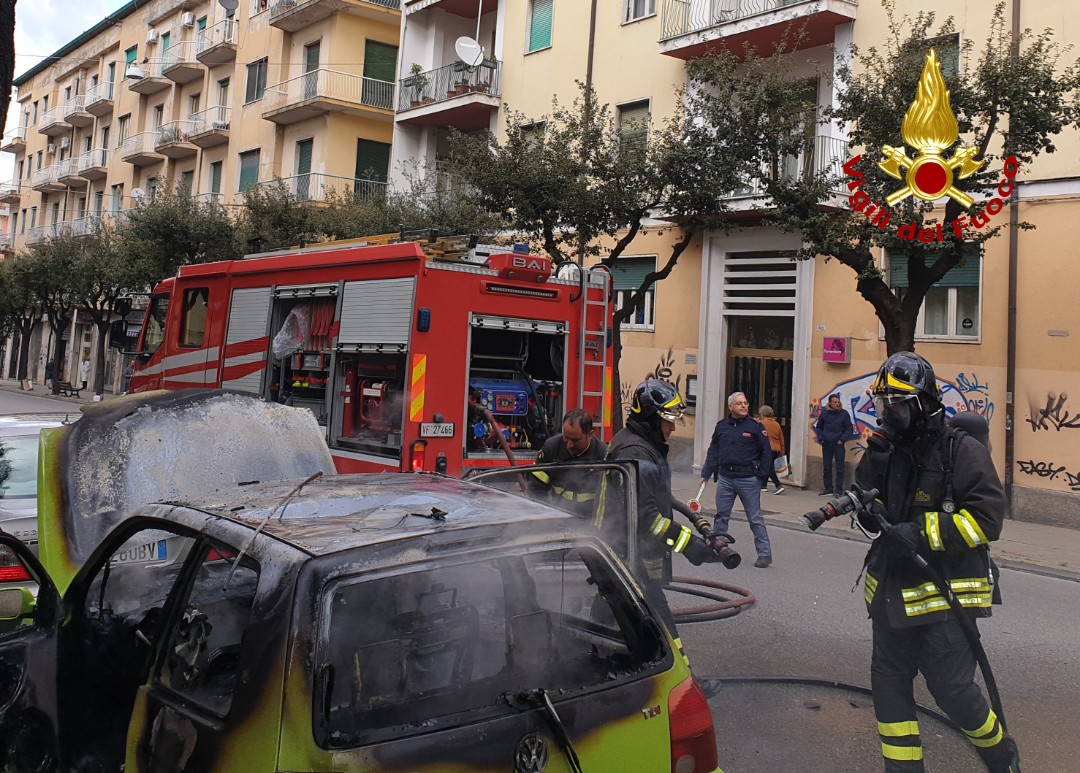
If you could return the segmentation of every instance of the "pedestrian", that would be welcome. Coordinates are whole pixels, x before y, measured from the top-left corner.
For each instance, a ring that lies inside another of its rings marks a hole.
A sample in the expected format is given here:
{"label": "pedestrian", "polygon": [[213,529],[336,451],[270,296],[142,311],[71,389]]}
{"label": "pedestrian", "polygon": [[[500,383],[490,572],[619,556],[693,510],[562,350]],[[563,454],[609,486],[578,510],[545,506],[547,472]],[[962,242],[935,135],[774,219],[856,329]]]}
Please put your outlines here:
{"label": "pedestrian", "polygon": [[44,374],[46,386],[51,389],[55,380],[56,372],[56,365],[53,359],[51,358],[46,362]]}
{"label": "pedestrian", "polygon": [[595,436],[592,415],[584,409],[576,408],[567,412],[563,418],[562,432],[547,439],[536,458],[536,465],[530,472],[530,487],[535,491],[549,491],[558,499],[573,506],[571,510],[583,515],[594,515],[595,503],[601,481],[600,475],[586,466],[578,469],[543,470],[542,465],[562,464],[603,461],[607,453],[608,445]]}
{"label": "pedestrian", "polygon": [[826,409],[821,412],[813,427],[817,441],[822,447],[823,473],[823,485],[819,495],[841,495],[844,489],[846,441],[853,435],[853,426],[849,415],[842,407],[839,394],[833,394],[828,399]]}
{"label": "pedestrian", "polygon": [[727,398],[728,414],[716,424],[701,475],[704,482],[713,477],[717,482],[715,532],[726,534],[736,495],[743,505],[753,535],[757,558],[754,567],[767,568],[772,564],[771,546],[760,506],[760,493],[772,467],[772,452],[766,429],[762,424],[749,415],[749,403],[744,393],[735,391]]}
{"label": "pedestrian", "polygon": [[83,390],[87,389],[89,372],[90,370],[90,363],[88,359],[84,357],[80,363],[81,386]]}
{"label": "pedestrian", "polygon": [[[638,525],[637,532],[638,561],[631,568],[653,610],[658,613],[675,637],[676,645],[681,649],[673,617],[662,588],[671,578],[671,553],[681,553],[694,565],[721,559],[705,540],[688,527],[673,522],[671,472],[667,459],[669,449],[668,440],[682,418],[686,405],[675,386],[659,379],[648,379],[636,388],[625,427],[614,435],[608,449],[609,461],[637,461],[637,484]],[[628,539],[625,516],[603,501],[597,510],[596,523],[607,541],[620,556],[627,556],[626,543]]]}
{"label": "pedestrian", "polygon": [[[987,448],[975,438],[945,423],[942,396],[931,364],[916,354],[902,351],[887,358],[871,386],[880,430],[857,467],[858,484],[880,491],[872,507],[892,525],[872,544],[865,563],[864,595],[872,625],[872,691],[886,773],[923,772],[923,754],[912,681],[919,671],[939,707],[961,728],[991,773],[1020,773],[1018,749],[974,679],[978,633],[975,619],[990,616],[996,581],[989,558],[988,543],[1000,537],[1005,505],[1004,490]],[[938,584],[948,584],[964,613],[952,609]],[[938,580],[912,558],[916,552],[926,560]]]}
{"label": "pedestrian", "polygon": [[785,490],[778,477],[775,465],[777,459],[786,455],[786,446],[781,426],[776,420],[773,408],[768,405],[761,405],[758,414],[759,420],[765,428],[772,451],[773,465],[769,471],[769,479],[774,485],[774,494],[780,494]]}

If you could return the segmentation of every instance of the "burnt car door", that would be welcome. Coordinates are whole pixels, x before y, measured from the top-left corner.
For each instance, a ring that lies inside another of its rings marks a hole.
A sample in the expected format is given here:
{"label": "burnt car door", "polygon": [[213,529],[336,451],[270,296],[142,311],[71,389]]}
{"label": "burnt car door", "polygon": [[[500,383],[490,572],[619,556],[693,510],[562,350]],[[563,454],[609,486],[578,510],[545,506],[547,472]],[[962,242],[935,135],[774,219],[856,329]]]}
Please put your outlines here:
{"label": "burnt car door", "polygon": [[0,770],[30,773],[50,773],[57,768],[59,761],[57,722],[57,628],[60,617],[60,599],[55,587],[27,546],[15,537],[0,531],[0,551],[8,555],[7,565],[23,567],[38,587],[36,600],[28,588],[8,587],[0,590],[0,685]]}

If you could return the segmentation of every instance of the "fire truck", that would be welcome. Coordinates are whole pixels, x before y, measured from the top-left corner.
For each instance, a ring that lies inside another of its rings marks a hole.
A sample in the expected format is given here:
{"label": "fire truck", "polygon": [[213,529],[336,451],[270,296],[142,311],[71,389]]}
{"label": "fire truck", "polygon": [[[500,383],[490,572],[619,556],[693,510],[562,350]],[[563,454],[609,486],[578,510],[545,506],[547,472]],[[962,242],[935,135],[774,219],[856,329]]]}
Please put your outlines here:
{"label": "fire truck", "polygon": [[612,314],[610,276],[602,269],[577,269],[564,279],[553,276],[550,259],[528,253],[524,245],[476,257],[477,251],[439,249],[445,242],[377,237],[253,255],[237,260],[186,266],[154,287],[138,337],[129,391],[217,387],[255,394],[267,400],[310,409],[322,427],[339,472],[433,470],[459,476],[469,468],[497,466],[532,459],[547,437],[560,431],[562,414],[572,406],[588,409],[602,438],[611,428],[610,324]]}

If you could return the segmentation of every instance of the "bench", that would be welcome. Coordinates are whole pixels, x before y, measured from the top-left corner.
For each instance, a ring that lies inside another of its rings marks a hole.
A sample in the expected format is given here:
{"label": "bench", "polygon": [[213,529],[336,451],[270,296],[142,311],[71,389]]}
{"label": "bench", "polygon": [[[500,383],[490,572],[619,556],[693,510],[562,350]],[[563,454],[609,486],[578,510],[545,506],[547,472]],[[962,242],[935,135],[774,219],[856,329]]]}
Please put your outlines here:
{"label": "bench", "polygon": [[62,381],[58,382],[59,394],[63,396],[79,398],[80,396],[81,388],[75,387],[69,382]]}

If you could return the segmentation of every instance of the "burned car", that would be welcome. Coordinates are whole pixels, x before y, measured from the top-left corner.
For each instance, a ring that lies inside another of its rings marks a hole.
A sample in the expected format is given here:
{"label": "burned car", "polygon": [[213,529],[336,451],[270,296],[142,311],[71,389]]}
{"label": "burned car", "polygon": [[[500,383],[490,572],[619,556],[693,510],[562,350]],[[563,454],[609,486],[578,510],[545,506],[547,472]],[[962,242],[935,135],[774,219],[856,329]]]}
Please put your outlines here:
{"label": "burned car", "polygon": [[318,470],[305,478],[243,484],[167,498],[129,510],[91,551],[61,595],[44,569],[17,539],[0,535],[41,585],[37,600],[0,593],[0,617],[19,621],[18,629],[0,637],[0,770],[283,771],[314,773],[377,771],[715,771],[718,762],[709,707],[668,633],[652,614],[624,566],[585,524],[571,515],[483,485],[428,475],[390,474],[337,476]]}

